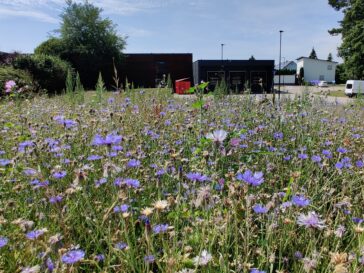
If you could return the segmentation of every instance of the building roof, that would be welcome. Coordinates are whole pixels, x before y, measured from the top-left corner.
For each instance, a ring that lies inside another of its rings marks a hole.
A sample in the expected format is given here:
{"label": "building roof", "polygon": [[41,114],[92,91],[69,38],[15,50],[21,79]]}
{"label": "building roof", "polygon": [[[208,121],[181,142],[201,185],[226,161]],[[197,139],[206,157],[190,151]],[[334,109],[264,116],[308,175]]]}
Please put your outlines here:
{"label": "building roof", "polygon": [[[281,65],[281,69],[285,69],[286,67],[292,63],[296,65],[297,64],[293,61],[284,61],[286,62],[282,62]],[[278,63],[275,67],[276,70],[279,70],[279,65]]]}
{"label": "building roof", "polygon": [[331,61],[320,59],[313,59],[308,57],[304,57],[302,56],[298,58],[295,60],[306,59],[307,59],[319,61],[329,62],[333,63],[338,64],[338,62]]}

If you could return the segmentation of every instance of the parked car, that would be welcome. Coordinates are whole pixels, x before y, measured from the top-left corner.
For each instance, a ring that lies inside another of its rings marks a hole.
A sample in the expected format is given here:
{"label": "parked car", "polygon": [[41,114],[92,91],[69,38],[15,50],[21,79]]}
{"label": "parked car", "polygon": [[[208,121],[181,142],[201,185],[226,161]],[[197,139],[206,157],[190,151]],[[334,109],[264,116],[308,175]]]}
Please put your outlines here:
{"label": "parked car", "polygon": [[351,97],[358,94],[364,94],[364,81],[354,80],[349,80],[346,82],[345,93],[348,97]]}
{"label": "parked car", "polygon": [[321,81],[318,83],[318,87],[328,87],[328,83],[325,81]]}

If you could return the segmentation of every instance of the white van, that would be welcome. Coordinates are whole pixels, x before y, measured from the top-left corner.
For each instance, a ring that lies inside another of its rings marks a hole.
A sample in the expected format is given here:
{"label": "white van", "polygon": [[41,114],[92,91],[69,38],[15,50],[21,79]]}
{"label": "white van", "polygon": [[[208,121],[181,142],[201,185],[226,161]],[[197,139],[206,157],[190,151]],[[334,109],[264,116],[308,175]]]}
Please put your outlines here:
{"label": "white van", "polygon": [[364,81],[354,80],[349,80],[346,82],[345,93],[346,95],[350,97],[354,96],[355,95],[361,93],[359,94],[364,94]]}

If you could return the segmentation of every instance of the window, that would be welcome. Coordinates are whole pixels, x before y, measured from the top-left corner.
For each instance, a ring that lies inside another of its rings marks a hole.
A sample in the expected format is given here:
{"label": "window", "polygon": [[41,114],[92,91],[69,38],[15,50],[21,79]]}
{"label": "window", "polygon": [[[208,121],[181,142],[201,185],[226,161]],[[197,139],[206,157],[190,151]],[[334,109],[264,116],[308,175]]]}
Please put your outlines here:
{"label": "window", "polygon": [[332,70],[332,65],[328,65],[327,70]]}
{"label": "window", "polygon": [[347,84],[346,87],[346,89],[352,89],[352,84]]}
{"label": "window", "polygon": [[324,79],[324,75],[320,75],[319,78],[320,81],[323,81]]}

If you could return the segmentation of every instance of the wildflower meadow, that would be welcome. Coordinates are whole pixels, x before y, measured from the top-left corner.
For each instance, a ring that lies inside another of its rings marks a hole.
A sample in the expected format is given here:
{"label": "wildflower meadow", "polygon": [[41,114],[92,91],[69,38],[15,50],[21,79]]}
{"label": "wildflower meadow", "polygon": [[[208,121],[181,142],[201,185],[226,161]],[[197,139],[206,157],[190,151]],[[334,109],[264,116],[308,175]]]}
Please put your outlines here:
{"label": "wildflower meadow", "polygon": [[[41,96],[21,101],[4,101],[0,103],[0,272],[189,272],[249,272],[254,273],[313,272],[364,272],[364,104],[355,102],[347,105],[336,105],[305,93],[293,99],[283,99],[278,106],[265,99],[249,95],[214,97],[175,96],[168,89],[148,90],[136,89],[121,93],[86,94],[85,99],[76,104],[65,95],[50,98]],[[7,91],[15,86],[10,82]]]}

